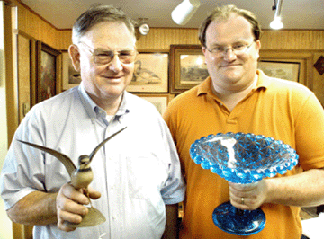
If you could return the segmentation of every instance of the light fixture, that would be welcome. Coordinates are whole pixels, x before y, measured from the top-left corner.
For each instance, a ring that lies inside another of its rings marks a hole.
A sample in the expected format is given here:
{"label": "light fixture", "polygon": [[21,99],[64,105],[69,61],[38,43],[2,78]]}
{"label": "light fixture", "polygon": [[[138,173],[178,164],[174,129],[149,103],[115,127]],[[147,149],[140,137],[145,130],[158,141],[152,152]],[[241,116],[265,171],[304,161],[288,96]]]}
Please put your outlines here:
{"label": "light fixture", "polygon": [[270,23],[270,27],[273,29],[278,30],[283,28],[282,18],[281,16],[282,6],[283,0],[274,0],[274,5],[272,9],[275,10],[274,16],[274,20]]}
{"label": "light fixture", "polygon": [[187,23],[188,22],[199,7],[200,5],[200,0],[184,0],[183,2],[176,6],[176,7],[171,14],[173,21],[179,25],[183,25]]}
{"label": "light fixture", "polygon": [[148,23],[148,18],[139,18],[138,26],[138,30],[141,35],[147,35],[149,31],[149,27],[147,21]]}

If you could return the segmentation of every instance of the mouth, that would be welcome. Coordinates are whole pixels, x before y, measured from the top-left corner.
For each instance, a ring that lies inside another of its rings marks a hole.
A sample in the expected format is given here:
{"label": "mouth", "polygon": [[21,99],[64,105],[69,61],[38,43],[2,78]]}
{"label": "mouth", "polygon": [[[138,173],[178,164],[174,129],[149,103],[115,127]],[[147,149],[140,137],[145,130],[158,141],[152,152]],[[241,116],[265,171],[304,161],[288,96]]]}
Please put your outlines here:
{"label": "mouth", "polygon": [[123,76],[124,75],[120,75],[116,76],[103,76],[103,78],[109,81],[114,82],[118,81],[119,82],[122,80]]}
{"label": "mouth", "polygon": [[120,84],[123,80],[123,76],[121,75],[122,76],[117,75],[119,76],[102,76],[102,80],[107,84]]}
{"label": "mouth", "polygon": [[119,79],[123,77],[123,75],[112,75],[110,76],[103,76],[104,78],[111,79]]}
{"label": "mouth", "polygon": [[239,64],[230,64],[226,65],[222,65],[219,67],[238,67],[242,65]]}

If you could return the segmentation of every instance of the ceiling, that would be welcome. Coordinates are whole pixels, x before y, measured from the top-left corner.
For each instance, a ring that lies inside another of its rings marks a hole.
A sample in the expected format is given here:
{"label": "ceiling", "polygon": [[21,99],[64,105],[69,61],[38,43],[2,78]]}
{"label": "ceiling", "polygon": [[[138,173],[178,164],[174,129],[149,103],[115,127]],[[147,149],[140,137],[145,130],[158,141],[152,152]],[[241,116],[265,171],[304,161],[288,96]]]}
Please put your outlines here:
{"label": "ceiling", "polygon": [[[218,4],[226,4],[231,3],[255,13],[260,23],[263,30],[269,29],[269,25],[274,17],[274,11],[271,9],[274,4],[274,0],[233,0],[230,2],[223,0],[201,0],[201,5],[192,18],[185,26],[178,25],[171,20],[171,13],[176,6],[184,0],[98,0],[99,3],[110,4],[119,7],[134,20],[141,18],[148,18],[149,27],[175,28],[179,27],[184,28],[199,28],[200,24],[209,12]],[[282,14],[284,26],[284,30],[324,30],[324,4],[323,0],[283,0],[282,10]],[[59,29],[71,29],[75,19],[93,3],[93,0],[21,0],[21,2],[28,6],[35,12]]]}

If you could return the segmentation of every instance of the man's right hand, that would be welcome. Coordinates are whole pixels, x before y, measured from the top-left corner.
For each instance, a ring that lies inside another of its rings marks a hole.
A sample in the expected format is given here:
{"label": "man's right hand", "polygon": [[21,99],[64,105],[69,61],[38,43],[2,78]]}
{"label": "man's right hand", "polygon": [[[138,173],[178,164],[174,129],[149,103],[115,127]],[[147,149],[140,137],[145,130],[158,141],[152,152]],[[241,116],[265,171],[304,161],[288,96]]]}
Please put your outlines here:
{"label": "man's right hand", "polygon": [[[70,224],[77,224],[81,223],[82,219],[88,212],[88,208],[83,205],[89,205],[90,201],[89,198],[86,197],[84,191],[86,190],[77,190],[69,183],[65,183],[61,188],[58,193],[56,201],[58,222],[58,229],[69,232],[69,231],[73,231],[77,228]],[[101,193],[90,188],[86,191],[91,199],[97,199],[101,197]]]}

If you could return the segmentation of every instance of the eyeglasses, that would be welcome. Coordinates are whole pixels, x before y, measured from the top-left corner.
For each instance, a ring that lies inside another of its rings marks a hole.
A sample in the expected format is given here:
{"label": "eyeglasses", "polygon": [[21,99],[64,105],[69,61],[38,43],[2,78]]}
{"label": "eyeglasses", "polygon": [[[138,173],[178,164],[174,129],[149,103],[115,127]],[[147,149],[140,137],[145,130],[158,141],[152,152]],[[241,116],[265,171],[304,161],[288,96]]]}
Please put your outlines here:
{"label": "eyeglasses", "polygon": [[234,44],[234,45],[230,47],[218,46],[215,47],[211,49],[205,48],[215,57],[220,57],[224,56],[227,51],[231,49],[234,54],[237,55],[241,55],[246,53],[253,44],[256,41],[254,40],[251,44],[241,43]]}
{"label": "eyeglasses", "polygon": [[112,50],[98,49],[93,49],[83,42],[79,42],[81,43],[88,48],[89,52],[92,54],[94,61],[95,65],[101,66],[109,64],[113,59],[115,55],[117,55],[122,64],[130,64],[134,62],[136,58],[138,52],[134,49],[125,49],[116,51]]}

